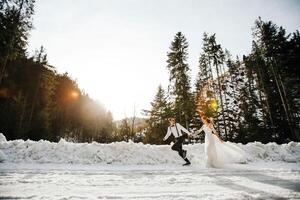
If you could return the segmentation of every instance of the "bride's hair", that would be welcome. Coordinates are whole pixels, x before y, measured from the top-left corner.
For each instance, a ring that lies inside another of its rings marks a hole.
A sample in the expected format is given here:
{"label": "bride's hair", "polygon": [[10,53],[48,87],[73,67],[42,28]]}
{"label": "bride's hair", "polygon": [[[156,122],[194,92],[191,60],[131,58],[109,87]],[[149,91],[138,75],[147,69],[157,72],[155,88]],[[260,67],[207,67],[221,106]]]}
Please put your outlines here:
{"label": "bride's hair", "polygon": [[211,123],[211,120],[208,118],[206,118],[206,121],[209,123]]}
{"label": "bride's hair", "polygon": [[210,125],[211,121],[208,117],[205,116],[201,116],[203,120],[204,120],[208,123],[209,123]]}

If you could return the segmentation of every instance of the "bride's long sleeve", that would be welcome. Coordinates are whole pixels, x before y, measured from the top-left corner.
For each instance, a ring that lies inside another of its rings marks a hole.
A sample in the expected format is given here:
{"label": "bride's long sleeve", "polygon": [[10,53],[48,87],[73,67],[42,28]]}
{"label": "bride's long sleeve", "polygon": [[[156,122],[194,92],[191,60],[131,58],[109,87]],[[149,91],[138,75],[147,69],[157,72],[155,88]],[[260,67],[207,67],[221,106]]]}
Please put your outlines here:
{"label": "bride's long sleeve", "polygon": [[203,131],[204,125],[200,128],[200,129],[195,132],[194,135],[198,135],[199,134]]}
{"label": "bride's long sleeve", "polygon": [[211,128],[213,133],[215,133],[215,135],[219,136],[219,134],[215,129],[212,124]]}

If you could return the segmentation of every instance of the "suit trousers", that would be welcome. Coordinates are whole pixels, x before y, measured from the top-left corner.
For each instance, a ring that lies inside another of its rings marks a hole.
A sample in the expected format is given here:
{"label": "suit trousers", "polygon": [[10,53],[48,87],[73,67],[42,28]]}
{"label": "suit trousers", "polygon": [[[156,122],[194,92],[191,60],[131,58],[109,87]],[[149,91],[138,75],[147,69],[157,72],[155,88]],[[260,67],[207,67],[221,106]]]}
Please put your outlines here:
{"label": "suit trousers", "polygon": [[171,148],[172,150],[177,151],[179,155],[183,158],[183,154],[184,150],[183,151],[182,146],[184,141],[184,137],[183,136],[179,136],[181,137],[175,138],[175,142]]}

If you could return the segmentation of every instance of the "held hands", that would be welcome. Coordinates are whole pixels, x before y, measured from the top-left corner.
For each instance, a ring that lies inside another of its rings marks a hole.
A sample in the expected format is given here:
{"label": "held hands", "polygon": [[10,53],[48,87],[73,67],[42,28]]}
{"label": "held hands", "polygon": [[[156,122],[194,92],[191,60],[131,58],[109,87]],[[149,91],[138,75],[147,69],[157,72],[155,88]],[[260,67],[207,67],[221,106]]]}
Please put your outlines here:
{"label": "held hands", "polygon": [[193,139],[198,138],[200,133],[202,132],[194,131],[196,132],[190,133],[189,137]]}
{"label": "held hands", "polygon": [[191,132],[188,136],[189,138],[194,139],[198,136],[192,133]]}

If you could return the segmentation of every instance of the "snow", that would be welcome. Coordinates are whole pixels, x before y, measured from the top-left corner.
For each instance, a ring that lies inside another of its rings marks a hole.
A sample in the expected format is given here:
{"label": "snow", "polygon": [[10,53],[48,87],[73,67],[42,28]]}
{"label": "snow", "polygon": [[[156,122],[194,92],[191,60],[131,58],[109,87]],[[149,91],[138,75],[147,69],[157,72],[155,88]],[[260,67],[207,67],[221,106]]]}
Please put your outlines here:
{"label": "snow", "polygon": [[205,168],[204,144],[185,145],[184,148],[188,150],[188,155],[192,162],[192,166],[181,166],[182,160],[176,153],[171,150],[169,145],[145,145],[140,143],[122,142],[108,144],[90,143],[76,143],[68,142],[62,139],[57,143],[42,140],[38,141],[20,140],[6,141],[4,136],[0,134],[0,175],[0,199],[150,199],[182,199],[186,200],[205,199],[300,199],[300,143],[292,142],[280,145],[274,143],[264,144],[257,142],[245,145],[237,144],[246,154],[247,162],[227,165],[223,168]]}
{"label": "snow", "polygon": [[7,142],[6,137],[2,134],[4,133],[0,133],[0,143],[5,142]]}
{"label": "snow", "polygon": [[6,160],[6,156],[1,150],[0,153],[0,162],[4,162],[2,161]]}
{"label": "snow", "polygon": [[[175,152],[170,149],[170,145],[145,145],[141,143],[125,142],[121,142],[106,144],[101,144],[96,142],[88,143],[76,143],[68,142],[62,139],[57,143],[43,140],[37,141],[25,140],[20,140],[6,141],[5,137],[0,133],[0,160],[7,162],[20,163],[63,163],[86,164],[122,164],[126,165],[130,164],[135,165],[179,164],[182,163],[182,159]],[[245,145],[239,144],[235,144],[245,152],[246,156],[247,162],[268,161],[300,162],[300,143],[292,142],[286,144],[278,145],[275,143],[263,144],[259,142],[255,142]],[[198,165],[203,165],[205,161],[204,148],[204,144],[197,144],[184,145],[184,147],[188,152],[188,156],[192,163]]]}
{"label": "snow", "polygon": [[166,199],[180,199],[185,200],[210,199],[300,199],[300,167],[295,163],[272,162],[268,163],[262,163],[258,162],[245,165],[237,164],[222,169],[208,168],[193,165],[188,167],[184,167],[180,165],[111,165],[91,164],[87,165],[77,164],[47,164],[25,163],[21,165],[16,163],[4,163],[0,164],[0,199],[148,199],[146,200],[155,199],[161,200]]}

